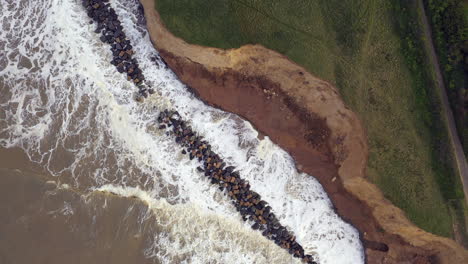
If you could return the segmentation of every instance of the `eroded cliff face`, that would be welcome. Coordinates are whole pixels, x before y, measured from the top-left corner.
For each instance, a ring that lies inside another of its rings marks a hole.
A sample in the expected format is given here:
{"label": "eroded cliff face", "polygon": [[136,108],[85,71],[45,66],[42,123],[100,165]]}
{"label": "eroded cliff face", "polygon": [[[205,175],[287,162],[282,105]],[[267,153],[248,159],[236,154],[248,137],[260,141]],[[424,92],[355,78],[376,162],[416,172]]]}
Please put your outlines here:
{"label": "eroded cliff face", "polygon": [[192,89],[194,93],[207,103],[227,111],[235,113],[250,121],[261,133],[269,137],[292,155],[299,170],[315,176],[321,183],[329,195],[339,215],[359,230],[365,246],[368,263],[463,263],[468,260],[468,252],[451,240],[433,235],[418,228],[408,221],[403,212],[385,199],[379,189],[365,179],[365,173],[368,149],[365,131],[358,117],[345,106],[336,88],[326,82],[315,77],[282,55],[258,45],[247,45],[238,49],[226,50],[191,45],[172,35],[163,25],[154,7],[154,0],[140,0],[144,8],[148,28],[152,40],[162,57],[179,78]]}

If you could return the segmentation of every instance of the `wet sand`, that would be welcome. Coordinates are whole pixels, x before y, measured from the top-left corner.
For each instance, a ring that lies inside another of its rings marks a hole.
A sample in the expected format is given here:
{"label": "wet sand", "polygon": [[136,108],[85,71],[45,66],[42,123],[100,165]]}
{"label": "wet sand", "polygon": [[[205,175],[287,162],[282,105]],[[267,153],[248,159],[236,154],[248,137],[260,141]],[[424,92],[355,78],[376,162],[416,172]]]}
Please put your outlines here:
{"label": "wet sand", "polygon": [[154,0],[140,0],[144,7],[148,27],[152,41],[170,68],[203,100],[209,104],[240,115],[250,121],[262,133],[268,136],[277,144],[289,152],[294,158],[299,170],[315,176],[324,186],[340,216],[358,228],[364,241],[368,263],[461,263],[468,258],[468,252],[451,240],[435,236],[416,227],[406,219],[403,212],[386,200],[376,186],[368,182],[365,178],[367,155],[367,142],[365,132],[358,118],[343,103],[336,88],[308,73],[302,68],[281,55],[257,45],[251,45],[232,50],[224,50],[191,45],[176,37],[166,30],[154,8]]}

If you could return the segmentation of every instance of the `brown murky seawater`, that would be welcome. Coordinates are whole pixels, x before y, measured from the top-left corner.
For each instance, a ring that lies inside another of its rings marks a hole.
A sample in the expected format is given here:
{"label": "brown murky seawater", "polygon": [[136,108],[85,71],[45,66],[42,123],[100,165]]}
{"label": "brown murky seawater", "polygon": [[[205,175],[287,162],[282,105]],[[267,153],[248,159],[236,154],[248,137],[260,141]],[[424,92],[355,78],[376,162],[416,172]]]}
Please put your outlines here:
{"label": "brown murky seawater", "polygon": [[57,184],[54,177],[46,174],[29,161],[20,149],[0,149],[0,264],[51,263],[160,263],[156,260],[150,260],[144,256],[144,252],[160,230],[153,215],[143,220],[139,217],[148,210],[148,206],[144,203],[137,199],[127,198],[99,192],[84,194]]}
{"label": "brown murky seawater", "polygon": [[297,171],[290,156],[266,138],[259,139],[256,131],[239,117],[207,106],[196,98],[161,61],[148,37],[142,11],[137,0],[119,0],[111,1],[135,50],[134,55],[156,93],[141,105],[133,101],[135,88],[110,63],[112,55],[107,44],[103,44],[78,0],[0,0],[0,146],[10,149],[0,148],[0,264],[111,263],[194,263],[198,264],[255,263],[301,263],[297,259],[251,228],[252,223],[244,222],[228,197],[195,169],[202,164],[183,155],[173,138],[155,127],[159,110],[169,107],[178,110],[197,132],[204,136],[229,165],[235,166],[244,179],[269,203],[283,225],[291,229],[307,253],[319,255],[321,263],[362,263],[363,255],[358,232],[335,214],[325,192],[316,180]]}

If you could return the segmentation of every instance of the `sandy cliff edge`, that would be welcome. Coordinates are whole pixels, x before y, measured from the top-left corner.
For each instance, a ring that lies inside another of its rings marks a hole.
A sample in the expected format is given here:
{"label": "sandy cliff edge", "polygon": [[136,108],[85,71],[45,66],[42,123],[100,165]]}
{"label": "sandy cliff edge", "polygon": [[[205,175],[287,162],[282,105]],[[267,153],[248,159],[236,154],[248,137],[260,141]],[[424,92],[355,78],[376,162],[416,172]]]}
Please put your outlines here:
{"label": "sandy cliff edge", "polygon": [[292,155],[296,162],[298,169],[314,176],[320,181],[329,195],[339,215],[357,228],[360,232],[366,248],[366,258],[368,263],[466,263],[468,259],[468,252],[452,240],[434,235],[419,229],[409,221],[401,210],[390,203],[376,186],[365,179],[365,174],[368,151],[366,135],[363,126],[355,114],[345,106],[336,88],[328,83],[317,78],[284,56],[259,45],[249,45],[236,49],[226,50],[192,45],[174,36],[166,29],[154,7],[155,0],[139,0],[143,4],[148,29],[152,41],[164,60],[183,82],[189,86],[200,98],[209,104],[237,114],[247,119],[261,132],[269,137]]}

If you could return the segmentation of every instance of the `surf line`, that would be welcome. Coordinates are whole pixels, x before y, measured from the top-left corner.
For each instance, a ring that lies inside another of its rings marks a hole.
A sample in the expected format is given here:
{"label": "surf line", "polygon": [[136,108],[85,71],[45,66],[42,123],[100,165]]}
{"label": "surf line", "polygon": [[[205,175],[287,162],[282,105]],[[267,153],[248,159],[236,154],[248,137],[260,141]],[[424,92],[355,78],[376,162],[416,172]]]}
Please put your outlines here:
{"label": "surf line", "polygon": [[[250,184],[240,176],[233,166],[227,166],[220,156],[212,151],[209,143],[195,133],[192,129],[181,117],[177,111],[164,109],[158,117],[159,129],[169,130],[166,134],[175,136],[175,142],[183,147],[182,154],[188,154],[191,160],[196,158],[203,165],[197,167],[197,171],[209,178],[212,184],[218,184],[219,190],[226,193],[244,221],[251,221],[253,229],[261,231],[263,236],[274,241],[277,245],[286,250],[295,257],[301,259],[304,263],[317,264],[312,255],[305,254],[303,247],[297,242],[295,236],[286,227],[282,226],[266,201],[262,200],[259,194],[250,189]],[[113,56],[111,63],[115,66],[118,72],[126,74],[128,81],[132,81],[137,87],[139,91],[135,99],[140,102],[154,92],[153,88],[148,88],[144,81],[144,77],[136,59],[132,58],[133,48],[126,36],[116,13],[107,0],[82,0],[83,6],[86,10],[89,17],[93,19],[90,23],[97,22],[96,33],[101,33],[100,41],[111,45]]]}

